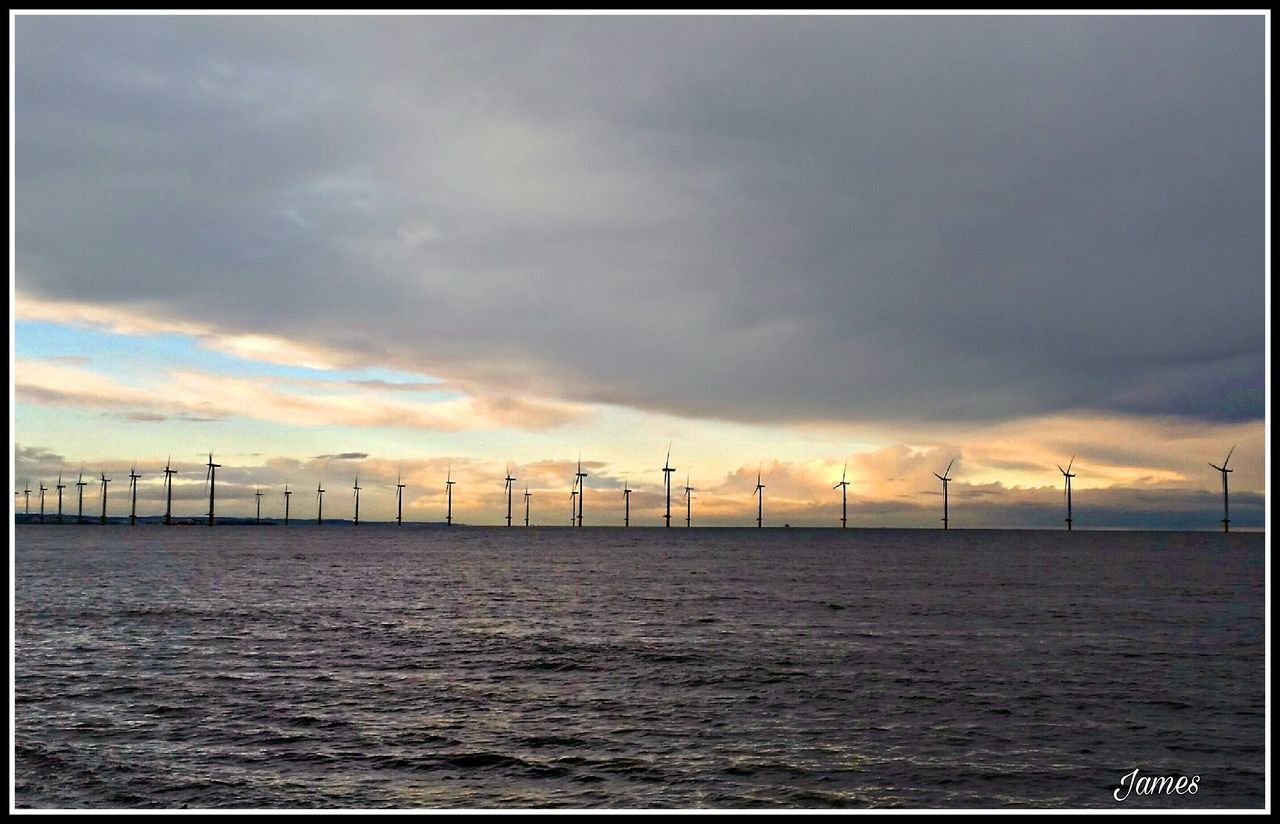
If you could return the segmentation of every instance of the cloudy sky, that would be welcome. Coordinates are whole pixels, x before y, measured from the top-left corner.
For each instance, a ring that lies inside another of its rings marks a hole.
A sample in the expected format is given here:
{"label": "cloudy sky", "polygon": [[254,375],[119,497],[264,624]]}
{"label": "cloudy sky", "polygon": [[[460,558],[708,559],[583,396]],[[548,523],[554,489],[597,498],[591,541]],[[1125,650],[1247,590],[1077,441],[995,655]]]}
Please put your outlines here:
{"label": "cloudy sky", "polygon": [[144,471],[139,498],[157,500],[166,456],[178,466],[180,506],[200,514],[205,452],[214,451],[225,514],[251,514],[256,486],[275,515],[283,486],[332,489],[325,512],[343,516],[359,474],[364,518],[391,517],[397,474],[407,482],[406,518],[442,520],[445,473],[453,471],[457,519],[495,524],[504,513],[503,470],[531,488],[535,523],[567,524],[573,471],[580,454],[588,476],[585,523],[621,523],[623,482],[633,486],[633,523],[660,523],[664,453],[693,487],[696,524],[753,524],[756,472],[766,483],[766,523],[832,524],[840,517],[837,483],[848,464],[851,526],[936,526],[941,511],[939,473],[953,458],[952,525],[1060,528],[1064,514],[1058,467],[1075,455],[1074,512],[1079,527],[1215,528],[1222,511],[1218,463],[1233,444],[1232,525],[1262,527],[1266,471],[1265,20],[1263,16],[837,17],[21,16],[14,18],[14,486],[51,484],[57,474]]}

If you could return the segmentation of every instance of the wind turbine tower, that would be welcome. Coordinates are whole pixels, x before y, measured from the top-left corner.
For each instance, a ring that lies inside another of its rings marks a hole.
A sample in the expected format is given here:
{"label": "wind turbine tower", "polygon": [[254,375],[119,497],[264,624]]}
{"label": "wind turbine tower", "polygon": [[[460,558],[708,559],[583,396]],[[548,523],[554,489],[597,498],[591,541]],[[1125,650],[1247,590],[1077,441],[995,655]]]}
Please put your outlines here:
{"label": "wind turbine tower", "polygon": [[140,479],[141,475],[137,473],[134,467],[131,467],[131,471],[129,477],[130,482],[129,485],[131,497],[130,526],[136,525],[136,509],[137,481]]}
{"label": "wind turbine tower", "polygon": [[287,482],[284,492],[284,503],[285,507],[284,512],[284,524],[286,527],[289,523],[290,513],[290,497],[292,493],[289,489]]}
{"label": "wind turbine tower", "polygon": [[1224,534],[1229,532],[1228,484],[1228,473],[1233,471],[1227,467],[1235,446],[1234,444],[1221,467],[1214,465],[1210,462],[1210,466],[1221,473],[1223,485],[1224,503],[1224,517],[1222,520]]}
{"label": "wind turbine tower", "polygon": [[577,482],[579,494],[577,500],[577,527],[582,527],[582,513],[583,503],[585,496],[585,478],[589,474],[582,471],[580,458],[579,458],[577,471],[575,475]]}
{"label": "wind turbine tower", "polygon": [[356,477],[353,485],[354,509],[354,525],[359,525],[359,500],[361,488],[358,484],[358,477]]}
{"label": "wind turbine tower", "polygon": [[571,509],[570,526],[573,527],[576,520],[577,507],[576,500],[578,494],[576,478],[574,484],[571,490]]}
{"label": "wind turbine tower", "polygon": [[29,499],[31,491],[29,488],[29,480],[25,486],[24,484],[24,514],[29,516]]}
{"label": "wind turbine tower", "polygon": [[948,466],[940,476],[938,473],[932,473],[943,483],[944,499],[944,515],[942,519],[945,531],[949,528],[948,495],[949,482],[952,480],[949,476],[949,471],[954,462],[954,458],[948,465]]}
{"label": "wind turbine tower", "polygon": [[322,487],[322,482],[318,482],[317,489],[317,525],[322,525],[322,507],[324,490]]}
{"label": "wind turbine tower", "polygon": [[39,521],[42,525],[45,521],[44,510],[45,494],[47,487],[46,488],[42,480],[39,484],[40,504]]}
{"label": "wind turbine tower", "polygon": [[62,523],[62,509],[63,491],[66,487],[61,480],[61,473],[59,473],[56,489],[58,493],[58,511],[57,515],[58,523]]}
{"label": "wind turbine tower", "polygon": [[510,468],[508,464],[504,487],[507,494],[507,514],[506,519],[507,523],[507,527],[511,527],[512,515],[512,495],[513,485],[516,478],[510,475]]}
{"label": "wind turbine tower", "polygon": [[451,525],[452,493],[452,487],[456,482],[451,481],[451,466],[448,472],[446,484],[447,500],[447,508],[446,525]]}
{"label": "wind turbine tower", "polygon": [[626,478],[624,476],[624,488],[623,492],[624,496],[624,527],[629,527],[629,496],[631,492]]}
{"label": "wind turbine tower", "polygon": [[88,482],[83,481],[83,470],[81,470],[76,484],[78,488],[78,510],[77,523],[83,523],[83,496],[84,488]]}
{"label": "wind turbine tower", "polygon": [[164,471],[164,484],[166,492],[166,508],[164,522],[167,526],[172,524],[171,512],[172,498],[172,476],[178,473],[170,468],[171,457],[166,463]]}
{"label": "wind turbine tower", "polygon": [[530,499],[532,495],[529,491],[527,485],[524,493],[525,505],[525,526],[528,528],[530,519]]}
{"label": "wind turbine tower", "polygon": [[396,519],[398,525],[402,524],[402,507],[403,491],[406,485],[402,483],[402,478],[398,474],[396,489],[397,515]]}
{"label": "wind turbine tower", "polygon": [[1074,459],[1074,454],[1066,469],[1064,469],[1059,465],[1057,466],[1064,477],[1064,490],[1067,506],[1067,512],[1066,523],[1068,532],[1072,530],[1071,480],[1076,475],[1070,472]]}
{"label": "wind turbine tower", "polygon": [[255,524],[260,524],[260,513],[262,492],[260,488],[255,489],[256,506],[255,519]]}
{"label": "wind turbine tower", "polygon": [[686,484],[684,488],[684,495],[686,502],[686,526],[687,528],[691,527],[691,505],[692,497],[691,493],[696,490],[689,485],[689,477],[687,473]]}
{"label": "wind turbine tower", "polygon": [[211,454],[210,452],[207,467],[207,472],[206,481],[208,485],[210,498],[209,503],[208,524],[210,527],[214,526],[215,516],[215,501],[216,469],[222,465],[213,463]]}
{"label": "wind turbine tower", "polygon": [[102,511],[100,521],[101,524],[106,524],[107,520],[106,512],[107,494],[107,486],[112,480],[105,477],[105,472],[100,473]]}
{"label": "wind turbine tower", "polygon": [[842,491],[842,514],[841,521],[842,529],[847,528],[847,487],[850,483],[846,480],[847,474],[847,463],[846,461],[842,475],[842,480],[832,487],[833,489],[840,488]]}
{"label": "wind turbine tower", "polygon": [[757,485],[753,494],[758,497],[758,513],[757,524],[758,528],[762,528],[762,519],[763,491],[766,487],[761,482],[761,474],[759,470],[758,471]]}
{"label": "wind turbine tower", "polygon": [[670,498],[671,494],[670,473],[674,472],[676,468],[669,465],[670,449],[670,444],[669,448],[662,472],[664,473],[664,482],[666,503],[665,507],[664,526],[670,528]]}

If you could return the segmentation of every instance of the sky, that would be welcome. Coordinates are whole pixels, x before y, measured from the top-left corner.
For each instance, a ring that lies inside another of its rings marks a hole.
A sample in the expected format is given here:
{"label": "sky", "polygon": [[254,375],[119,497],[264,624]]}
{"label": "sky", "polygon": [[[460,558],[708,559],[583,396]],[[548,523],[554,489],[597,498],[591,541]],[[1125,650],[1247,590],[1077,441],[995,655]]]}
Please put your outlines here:
{"label": "sky", "polygon": [[279,517],[288,483],[295,513],[314,511],[316,486],[326,486],[325,514],[348,518],[358,476],[363,520],[393,518],[397,477],[404,481],[406,520],[443,521],[446,475],[454,478],[454,520],[489,525],[505,518],[504,473],[516,475],[516,510],[528,485],[533,523],[566,525],[577,461],[587,471],[584,524],[622,524],[624,483],[631,488],[632,525],[661,524],[668,448],[679,524],[690,485],[694,525],[754,525],[759,474],[767,526],[838,526],[841,476],[848,477],[849,526],[938,527],[942,471],[951,463],[951,526],[1063,528],[1062,467],[1074,458],[1073,512],[1076,528],[1219,529],[1222,510],[1219,464],[1231,448],[1232,528],[1264,527],[1268,452],[1269,278],[1266,18],[1262,16],[12,16],[12,481],[16,492],[79,475],[113,477],[109,514],[127,515],[127,473],[139,469],[139,510],[157,510],[166,461],[178,469],[174,507],[193,517],[207,511],[204,462],[214,453],[220,515],[251,515],[261,488],[264,516]]}

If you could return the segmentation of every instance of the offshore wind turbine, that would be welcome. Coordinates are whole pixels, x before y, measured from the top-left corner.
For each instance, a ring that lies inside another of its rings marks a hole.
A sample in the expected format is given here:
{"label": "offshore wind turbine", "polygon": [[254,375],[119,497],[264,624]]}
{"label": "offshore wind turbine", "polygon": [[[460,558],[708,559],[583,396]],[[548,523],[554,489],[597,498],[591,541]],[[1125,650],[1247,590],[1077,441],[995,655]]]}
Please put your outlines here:
{"label": "offshore wind turbine", "polygon": [[579,494],[577,500],[577,527],[582,527],[582,513],[583,503],[585,496],[585,478],[589,475],[582,471],[580,458],[579,457],[577,471],[575,475],[577,482]]}
{"label": "offshore wind turbine", "polygon": [[446,484],[447,500],[447,508],[446,525],[451,525],[452,493],[452,487],[456,482],[451,481],[451,467],[450,465],[448,472]]}
{"label": "offshore wind turbine", "polygon": [[1072,530],[1071,482],[1075,474],[1070,472],[1071,467],[1074,461],[1074,455],[1065,470],[1059,464],[1058,467],[1064,478],[1064,491],[1067,507],[1067,516],[1065,520],[1068,532]]}
{"label": "offshore wind turbine", "polygon": [[167,526],[172,524],[171,512],[172,496],[172,476],[178,473],[170,468],[171,456],[167,461],[164,471],[164,485],[166,493],[166,508],[164,522]]}
{"label": "offshore wind turbine", "polygon": [[39,521],[42,525],[45,521],[44,510],[45,493],[47,489],[43,483],[43,481],[40,481],[39,486],[40,502]]}
{"label": "offshore wind turbine", "polygon": [[516,478],[510,475],[510,468],[508,464],[507,468],[504,489],[507,494],[507,514],[506,519],[507,523],[507,527],[511,527],[512,515],[512,495],[513,485]]}
{"label": "offshore wind turbine", "polygon": [[762,529],[762,518],[763,492],[766,486],[761,483],[761,473],[758,469],[757,485],[753,494],[758,497],[758,508],[757,527]]}
{"label": "offshore wind turbine", "polygon": [[687,528],[691,527],[691,501],[693,496],[690,493],[696,489],[689,485],[689,476],[687,473],[686,481],[686,485],[684,488],[684,495],[686,502],[686,526]]}
{"label": "offshore wind turbine", "polygon": [[942,475],[932,473],[943,483],[944,499],[944,515],[942,519],[945,531],[949,528],[948,507],[948,492],[949,482],[952,480],[949,476],[949,471],[954,462],[954,457]]}
{"label": "offshore wind turbine", "polygon": [[354,525],[359,525],[359,494],[362,488],[358,484],[358,477],[356,477],[353,485],[354,509]]}
{"label": "offshore wind turbine", "polygon": [[31,491],[29,488],[29,482],[28,480],[24,487],[23,493],[24,495],[24,514],[29,516],[29,499]]}
{"label": "offshore wind turbine", "polygon": [[670,478],[670,473],[674,472],[676,468],[669,465],[670,449],[670,443],[669,448],[662,472],[664,473],[664,481],[666,504],[664,519],[664,526],[670,528],[670,495],[671,491]]}
{"label": "offshore wind turbine", "polygon": [[1228,484],[1228,473],[1234,471],[1227,468],[1231,455],[1234,451],[1235,445],[1233,445],[1221,467],[1214,465],[1210,462],[1210,466],[1221,473],[1223,485],[1224,505],[1224,517],[1221,522],[1223,525],[1224,534],[1229,532]]}
{"label": "offshore wind turbine", "polygon": [[215,502],[216,469],[222,465],[213,463],[211,452],[208,459],[206,481],[209,491],[209,502],[208,525],[213,527],[215,518],[215,510],[214,506]]}
{"label": "offshore wind turbine", "polygon": [[396,493],[397,513],[396,520],[398,525],[402,524],[402,507],[403,491],[406,485],[402,483],[401,477],[398,473],[396,488]]}
{"label": "offshore wind turbine", "polygon": [[570,526],[573,527],[575,523],[577,509],[576,500],[578,493],[576,486],[577,483],[576,478],[570,494],[571,500],[571,507]]}
{"label": "offshore wind turbine", "polygon": [[324,490],[322,487],[322,482],[318,482],[317,489],[317,525],[322,525],[322,506]]}
{"label": "offshore wind turbine", "polygon": [[290,495],[292,494],[288,486],[287,482],[283,495],[284,495],[284,503],[285,507],[284,512],[284,524],[286,527],[289,523],[290,511]]}
{"label": "offshore wind turbine", "polygon": [[841,521],[842,529],[847,528],[847,487],[850,483],[846,480],[847,474],[847,461],[842,472],[842,478],[840,482],[833,486],[833,489],[839,488],[842,489],[842,514]]}
{"label": "offshore wind turbine", "polygon": [[530,499],[532,495],[529,491],[527,485],[524,493],[525,505],[525,526],[528,527],[530,518]]}
{"label": "offshore wind turbine", "polygon": [[58,523],[62,523],[62,510],[63,490],[67,487],[62,483],[60,471],[57,483],[55,487],[58,493],[58,511],[57,515]]}
{"label": "offshore wind turbine", "polygon": [[260,488],[255,489],[256,508],[255,519],[255,524],[260,524],[260,513],[262,492]]}
{"label": "offshore wind turbine", "polygon": [[624,527],[629,527],[629,496],[632,490],[630,490],[627,479],[624,475],[624,488],[623,492],[624,496]]}
{"label": "offshore wind turbine", "polygon": [[83,469],[81,469],[76,485],[78,488],[78,510],[77,523],[83,523],[83,496],[84,488],[88,482],[83,481]]}
{"label": "offshore wind turbine", "polygon": [[100,524],[106,524],[106,518],[107,486],[111,481],[111,479],[106,479],[104,471],[100,475],[102,510]]}
{"label": "offshore wind turbine", "polygon": [[129,477],[130,481],[129,486],[131,497],[130,524],[132,526],[136,525],[136,508],[137,482],[141,475],[137,473],[135,468],[132,466]]}

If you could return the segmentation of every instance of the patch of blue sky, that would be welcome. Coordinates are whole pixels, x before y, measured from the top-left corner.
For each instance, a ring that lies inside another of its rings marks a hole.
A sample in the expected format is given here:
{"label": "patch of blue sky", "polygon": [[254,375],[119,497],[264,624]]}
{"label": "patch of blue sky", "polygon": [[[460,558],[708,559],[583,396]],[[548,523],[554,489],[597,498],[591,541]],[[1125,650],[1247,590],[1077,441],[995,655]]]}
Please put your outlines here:
{"label": "patch of blue sky", "polygon": [[22,446],[43,448],[64,456],[70,464],[102,458],[159,463],[168,455],[187,462],[209,451],[227,459],[228,464],[254,465],[266,457],[283,457],[304,460],[317,455],[357,451],[382,459],[425,457],[447,454],[462,448],[458,441],[476,440],[475,452],[481,442],[476,433],[445,433],[403,428],[326,425],[296,425],[237,416],[211,421],[189,420],[159,412],[154,420],[131,418],[128,410],[79,409],[61,406],[54,415],[47,406],[19,402],[15,404],[15,431],[23,431]]}
{"label": "patch of blue sky", "polygon": [[[141,370],[153,375],[157,370],[192,369],[229,377],[274,377],[327,381],[338,385],[347,381],[381,381],[391,384],[440,383],[439,378],[380,367],[349,369],[324,369],[282,364],[248,358],[205,347],[194,337],[175,333],[138,335],[117,333],[75,325],[44,321],[20,320],[15,323],[14,354],[21,358],[86,358],[94,370],[127,382]],[[462,396],[448,390],[405,390],[406,396],[429,394],[432,400],[446,400]]]}

